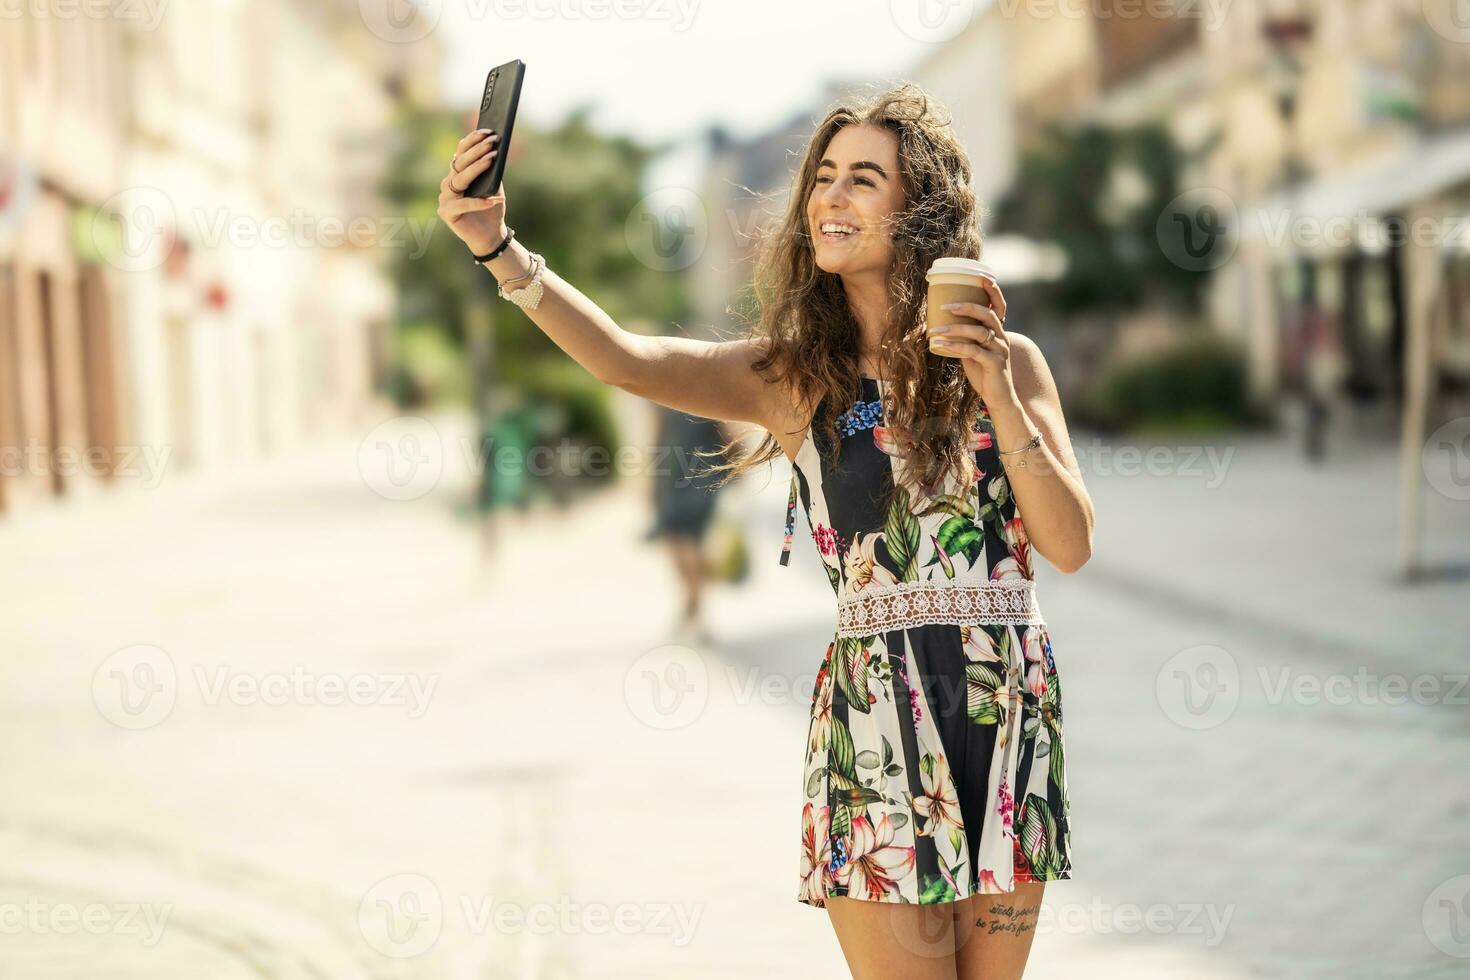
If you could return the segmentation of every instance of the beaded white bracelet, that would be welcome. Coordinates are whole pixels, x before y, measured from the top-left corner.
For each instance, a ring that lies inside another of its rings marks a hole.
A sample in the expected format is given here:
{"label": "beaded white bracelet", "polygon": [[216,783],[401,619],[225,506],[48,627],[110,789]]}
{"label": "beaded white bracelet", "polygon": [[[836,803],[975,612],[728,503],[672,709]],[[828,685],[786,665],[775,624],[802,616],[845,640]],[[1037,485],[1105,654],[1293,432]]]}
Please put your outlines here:
{"label": "beaded white bracelet", "polygon": [[[543,293],[542,276],[545,266],[544,258],[538,253],[530,252],[533,268],[530,282],[525,286],[506,293],[503,283],[497,283],[497,293],[502,298],[507,299],[523,309],[532,310],[537,309]],[[517,281],[526,276],[522,276],[512,281]]]}

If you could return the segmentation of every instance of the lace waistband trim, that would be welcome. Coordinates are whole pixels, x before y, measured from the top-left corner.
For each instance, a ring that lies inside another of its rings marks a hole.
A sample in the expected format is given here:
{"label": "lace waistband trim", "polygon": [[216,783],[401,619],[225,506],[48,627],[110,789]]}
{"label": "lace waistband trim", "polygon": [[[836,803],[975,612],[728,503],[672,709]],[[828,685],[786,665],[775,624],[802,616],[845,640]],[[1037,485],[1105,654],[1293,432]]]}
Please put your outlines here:
{"label": "lace waistband trim", "polygon": [[888,585],[872,585],[838,598],[838,636],[851,637],[867,636],[889,630],[928,624],[996,624],[1019,625],[1044,623],[1036,598],[1034,579],[965,584],[943,584],[932,582],[905,582]]}

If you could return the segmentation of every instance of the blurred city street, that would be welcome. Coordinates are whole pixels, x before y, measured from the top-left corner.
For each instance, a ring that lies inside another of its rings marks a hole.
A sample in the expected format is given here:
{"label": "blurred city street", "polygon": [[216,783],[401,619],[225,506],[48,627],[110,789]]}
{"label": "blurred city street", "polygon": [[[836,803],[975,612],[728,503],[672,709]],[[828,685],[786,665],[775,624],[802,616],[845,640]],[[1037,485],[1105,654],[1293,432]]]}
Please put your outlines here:
{"label": "blurred city street", "polygon": [[[757,467],[711,500],[688,468],[762,411],[722,342],[775,341],[771,368],[873,430],[938,415],[960,375],[938,357],[897,356],[970,277],[928,274],[980,262],[1004,295],[992,312],[1041,351],[1047,370],[1011,374],[1031,425],[1056,393],[1096,512],[1090,556],[1076,533],[1082,502],[1030,503],[1027,534],[1056,516],[1077,575],[1034,562],[1059,680],[1070,825],[1073,878],[1048,885],[1026,977],[1059,979],[1434,978],[1470,975],[1470,92],[1467,0],[1338,0],[794,3],[207,0],[168,5],[27,0],[0,11],[0,925],[0,979],[721,980],[849,975],[826,913],[798,902],[810,700],[837,620],[833,590],[802,515],[782,567],[789,462]],[[861,801],[828,775],[833,868],[852,874]],[[840,386],[858,372],[912,385],[918,403],[895,419]],[[1022,792],[987,777],[995,812],[1045,842]],[[991,515],[1023,565],[1007,479],[990,470]],[[503,194],[474,206],[480,183],[492,129]],[[805,474],[842,495],[856,492],[843,465]],[[934,548],[975,556],[978,539],[949,527]],[[896,935],[883,952],[934,954],[928,936]],[[989,716],[985,683],[967,672],[972,718]],[[815,510],[822,542],[858,537]],[[912,549],[883,546],[890,564],[918,567]],[[888,770],[875,751],[853,750],[854,766]]]}
{"label": "blurred city street", "polygon": [[[473,491],[464,420],[435,416],[444,476],[419,500],[387,500],[364,469],[361,438],[73,504],[0,527],[0,612],[10,627],[0,688],[0,846],[7,857],[0,893],[7,914],[0,977],[122,977],[716,978],[838,976],[840,955],[824,913],[797,904],[799,775],[809,690],[835,617],[803,523],[789,569],[777,565],[786,466],[738,485],[722,503],[744,518],[754,555],[750,582],[711,596],[718,647],[701,653],[665,644],[676,611],[671,568],[656,547],[638,541],[648,505],[636,479],[561,512],[539,509],[506,531],[489,562],[460,504]],[[1218,471],[1171,450],[1174,471],[1130,471],[1125,455],[1073,433],[1099,513],[1096,559],[1070,578],[1039,562],[1040,592],[1063,682],[1077,878],[1049,886],[1028,978],[1462,977],[1468,948],[1439,900],[1463,901],[1470,862],[1470,740],[1463,664],[1470,619],[1463,580],[1399,586],[1390,577],[1396,487],[1389,450],[1369,447],[1317,471],[1272,439],[1221,441]],[[1425,517],[1431,540],[1448,549],[1470,539],[1465,505],[1431,492]],[[1393,696],[1391,676],[1438,684],[1427,698]]]}

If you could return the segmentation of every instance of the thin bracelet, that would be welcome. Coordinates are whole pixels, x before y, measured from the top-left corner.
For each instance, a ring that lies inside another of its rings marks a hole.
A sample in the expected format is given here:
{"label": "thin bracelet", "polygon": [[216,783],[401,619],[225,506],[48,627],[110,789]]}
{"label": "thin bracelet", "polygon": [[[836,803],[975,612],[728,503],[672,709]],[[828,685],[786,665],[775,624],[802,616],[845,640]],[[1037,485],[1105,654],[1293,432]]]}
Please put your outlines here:
{"label": "thin bracelet", "polygon": [[[1029,439],[1027,444],[1015,450],[1005,451],[997,450],[998,455],[1002,456],[1007,455],[1023,454],[1040,446],[1042,442],[1042,434],[1038,431]],[[1018,468],[1025,468],[1027,464],[1027,460],[1023,457],[1017,463]],[[1002,464],[1004,467],[1004,460]]]}
{"label": "thin bracelet", "polygon": [[529,253],[530,259],[528,271],[522,275],[509,279],[499,281],[499,285],[503,287],[508,284],[520,281],[531,277],[536,270],[537,265],[536,258],[536,253]]}

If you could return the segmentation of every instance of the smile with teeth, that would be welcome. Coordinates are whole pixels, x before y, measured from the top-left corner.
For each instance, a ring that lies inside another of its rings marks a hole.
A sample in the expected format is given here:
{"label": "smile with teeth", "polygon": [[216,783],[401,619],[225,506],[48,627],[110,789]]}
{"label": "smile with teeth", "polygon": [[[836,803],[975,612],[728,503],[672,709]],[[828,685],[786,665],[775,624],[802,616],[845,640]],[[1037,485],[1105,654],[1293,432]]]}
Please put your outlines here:
{"label": "smile with teeth", "polygon": [[859,229],[855,226],[842,221],[830,220],[823,220],[820,225],[821,236],[824,241],[831,242],[843,241],[858,234]]}

